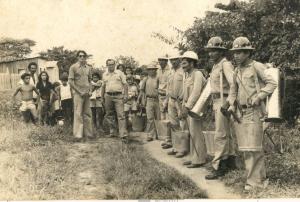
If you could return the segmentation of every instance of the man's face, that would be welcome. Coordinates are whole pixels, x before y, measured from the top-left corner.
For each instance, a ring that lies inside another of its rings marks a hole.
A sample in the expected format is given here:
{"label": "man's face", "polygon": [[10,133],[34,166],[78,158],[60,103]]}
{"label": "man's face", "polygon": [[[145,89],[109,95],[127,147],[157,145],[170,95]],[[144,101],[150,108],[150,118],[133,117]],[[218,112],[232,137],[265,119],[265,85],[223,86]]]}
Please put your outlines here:
{"label": "man's face", "polygon": [[189,62],[186,58],[183,58],[181,62],[181,65],[184,71],[187,72],[192,68],[191,64]]}
{"label": "man's face", "polygon": [[30,65],[29,70],[31,73],[32,74],[34,74],[37,70],[37,66],[35,65]]}
{"label": "man's face", "polygon": [[65,87],[67,85],[67,81],[66,80],[62,80],[62,83]]}
{"label": "man's face", "polygon": [[110,59],[107,63],[107,65],[108,71],[113,72],[115,69],[115,61],[111,60]]}
{"label": "man's face", "polygon": [[171,59],[170,62],[171,63],[173,68],[176,69],[180,66],[180,59],[178,58],[174,58],[176,59]]}
{"label": "man's face", "polygon": [[249,59],[250,55],[250,53],[251,52],[242,50],[238,50],[234,52],[234,58],[237,65],[241,65],[242,64],[248,59]]}
{"label": "man's face", "polygon": [[26,76],[23,81],[24,81],[25,84],[29,84],[30,82],[30,76]]}
{"label": "man's face", "polygon": [[78,57],[78,61],[81,63],[85,63],[86,61],[86,55],[83,53],[79,53]]}
{"label": "man's face", "polygon": [[213,50],[210,50],[208,54],[209,54],[209,59],[214,63],[218,61],[222,55],[222,52],[220,50],[216,49],[211,49]]}
{"label": "man's face", "polygon": [[95,76],[95,74],[92,78],[93,82],[97,82],[99,80],[98,76]]}
{"label": "man's face", "polygon": [[160,66],[162,67],[160,68],[165,68],[167,64],[168,60],[164,59],[159,59],[158,61]]}
{"label": "man's face", "polygon": [[148,75],[151,76],[155,76],[156,74],[156,69],[148,69]]}

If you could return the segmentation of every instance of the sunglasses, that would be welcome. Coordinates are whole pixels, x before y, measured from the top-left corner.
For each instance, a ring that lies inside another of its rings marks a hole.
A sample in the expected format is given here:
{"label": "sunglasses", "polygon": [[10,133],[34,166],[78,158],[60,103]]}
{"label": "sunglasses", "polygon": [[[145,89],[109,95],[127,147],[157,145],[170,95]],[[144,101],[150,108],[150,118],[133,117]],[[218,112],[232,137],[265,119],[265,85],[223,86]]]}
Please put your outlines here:
{"label": "sunglasses", "polygon": [[85,58],[87,56],[83,55],[80,55],[77,57],[81,58]]}

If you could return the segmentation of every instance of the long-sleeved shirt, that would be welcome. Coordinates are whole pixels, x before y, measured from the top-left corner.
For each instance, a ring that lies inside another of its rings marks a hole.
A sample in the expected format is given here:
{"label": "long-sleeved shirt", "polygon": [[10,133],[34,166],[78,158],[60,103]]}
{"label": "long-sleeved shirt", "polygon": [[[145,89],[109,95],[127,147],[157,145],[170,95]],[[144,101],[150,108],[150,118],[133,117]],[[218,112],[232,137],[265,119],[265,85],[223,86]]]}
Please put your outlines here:
{"label": "long-sleeved shirt", "polygon": [[195,104],[199,98],[204,86],[206,82],[206,80],[203,75],[200,71],[194,69],[191,73],[186,73],[185,76],[183,86],[183,105],[189,109],[192,109]]}
{"label": "long-sleeved shirt", "polygon": [[184,73],[182,68],[181,67],[176,70],[172,71],[171,75],[170,75],[167,87],[167,93],[168,97],[176,99],[182,100],[183,96],[183,81]]}
{"label": "long-sleeved shirt", "polygon": [[159,81],[159,85],[158,89],[159,93],[163,95],[163,94],[166,95],[167,88],[167,84],[170,76],[171,74],[171,68],[170,70],[169,66],[167,66],[162,70],[163,69],[158,69],[157,72],[158,79]]}
{"label": "long-sleeved shirt", "polygon": [[[239,102],[241,105],[245,105],[250,104],[247,102],[249,98],[253,98],[257,96],[261,99],[265,99],[269,94],[273,93],[273,92],[277,86],[277,82],[273,79],[271,75],[268,75],[264,73],[266,67],[261,63],[252,60],[247,63],[247,64],[243,66],[237,67],[236,74],[236,80],[235,78],[236,82],[234,80],[233,91],[231,92],[231,96],[236,98]],[[259,94],[257,91],[256,77],[257,77],[259,88]]]}

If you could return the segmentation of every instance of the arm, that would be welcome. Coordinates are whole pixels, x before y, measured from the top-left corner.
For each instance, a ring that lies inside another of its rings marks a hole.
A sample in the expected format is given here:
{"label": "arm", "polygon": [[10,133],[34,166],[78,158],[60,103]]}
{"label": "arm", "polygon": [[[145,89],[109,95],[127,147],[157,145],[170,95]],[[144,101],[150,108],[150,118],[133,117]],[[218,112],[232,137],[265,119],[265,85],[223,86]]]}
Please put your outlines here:
{"label": "arm", "polygon": [[15,91],[13,95],[13,101],[15,101],[15,99],[16,95],[20,92],[21,88],[21,86],[18,86]]}
{"label": "arm", "polygon": [[203,75],[200,71],[195,71],[194,74],[194,83],[192,91],[186,103],[185,102],[185,107],[190,110],[190,108],[191,110],[199,98],[201,94],[203,86],[204,85],[206,80],[205,79]]}
{"label": "arm", "polygon": [[68,82],[71,88],[80,95],[83,96],[79,89],[77,87],[74,82],[75,77],[74,66],[71,66],[69,71],[69,75]]}
{"label": "arm", "polygon": [[265,99],[268,95],[272,94],[276,87],[277,87],[277,83],[276,82],[271,75],[268,75],[264,73],[265,69],[264,65],[260,64],[261,63],[256,63],[254,67],[256,71],[258,76],[265,84],[266,85],[262,88],[261,88],[259,93],[258,94],[259,99],[261,100]]}
{"label": "arm", "polygon": [[38,104],[40,100],[40,94],[36,87],[34,86],[33,85],[33,90],[37,95],[36,105],[37,104]]}
{"label": "arm", "polygon": [[236,97],[235,95],[235,91],[236,87],[234,83],[234,68],[231,62],[224,62],[223,65],[223,72],[227,81],[229,84],[229,90],[228,95],[229,93],[227,100],[231,106],[232,105],[233,105],[235,101]]}

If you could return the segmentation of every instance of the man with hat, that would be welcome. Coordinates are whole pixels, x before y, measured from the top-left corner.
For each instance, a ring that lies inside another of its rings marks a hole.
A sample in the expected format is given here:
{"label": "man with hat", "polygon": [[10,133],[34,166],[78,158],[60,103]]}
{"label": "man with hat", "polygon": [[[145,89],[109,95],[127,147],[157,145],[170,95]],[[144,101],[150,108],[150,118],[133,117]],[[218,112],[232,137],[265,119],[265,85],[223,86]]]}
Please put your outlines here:
{"label": "man with hat", "polygon": [[190,135],[190,160],[183,163],[189,168],[197,168],[202,166],[206,163],[206,159],[207,155],[205,141],[204,136],[202,132],[202,121],[188,116],[188,111],[191,110],[199,98],[205,84],[206,80],[201,72],[201,71],[196,70],[198,60],[198,56],[195,52],[191,51],[187,51],[182,55],[181,65],[185,73],[184,77],[183,86],[183,96],[182,113],[181,118],[185,119],[187,123],[189,129]]}
{"label": "man with hat", "polygon": [[144,130],[148,133],[147,136],[147,141],[151,141],[154,139],[152,138],[157,138],[157,135],[155,125],[155,120],[160,120],[160,112],[158,98],[159,100],[159,95],[158,91],[159,81],[157,75],[157,71],[158,67],[155,63],[151,63],[151,64],[147,66],[147,71],[148,75],[142,83],[140,90],[139,101],[143,95],[146,99],[146,105],[147,123],[146,130]]}
{"label": "man with hat", "polygon": [[245,37],[238,37],[233,42],[233,47],[231,50],[233,53],[235,61],[237,65],[233,78],[233,90],[230,92],[232,97],[236,98],[237,108],[231,101],[228,111],[234,111],[237,109],[240,114],[240,123],[235,123],[235,131],[239,150],[244,152],[244,157],[247,175],[247,181],[244,188],[247,192],[255,187],[263,188],[267,186],[266,172],[263,147],[263,122],[262,117],[265,116],[265,106],[264,102],[265,98],[273,92],[277,85],[275,81],[271,76],[264,73],[266,68],[262,63],[252,60],[251,57],[254,49],[249,40]]}
{"label": "man with hat", "polygon": [[[172,132],[175,132],[180,130],[179,116],[181,115],[181,110],[183,95],[183,78],[184,74],[183,70],[180,65],[180,57],[181,57],[178,53],[173,55],[173,56],[169,58],[172,65],[172,71],[168,82],[167,89],[167,98],[164,107],[167,108],[168,114],[168,118],[170,121]],[[165,142],[162,143],[162,148],[166,149],[172,147],[172,138],[171,136],[167,136]],[[173,148],[172,153],[173,154],[177,153],[176,152],[176,148]]]}
{"label": "man with hat", "polygon": [[214,159],[212,160],[212,164],[213,170],[211,174],[204,177],[209,180],[216,179],[221,176],[225,175],[227,171],[235,166],[235,143],[233,137],[230,121],[230,119],[222,114],[221,107],[230,99],[229,95],[233,88],[233,78],[234,68],[231,62],[226,59],[225,54],[227,50],[224,44],[222,39],[219,37],[212,37],[208,42],[205,48],[208,52],[211,61],[213,65],[210,75],[211,96],[213,101],[213,107],[215,119],[215,125],[214,144],[215,148],[214,155]]}
{"label": "man with hat", "polygon": [[166,95],[167,85],[171,72],[171,71],[168,65],[168,59],[167,55],[165,56],[159,57],[158,60],[160,68],[160,69],[157,70],[157,74],[159,82],[158,92],[159,94],[159,106],[161,115],[161,120],[165,120],[166,119],[167,111],[164,107],[164,103],[166,102]]}

